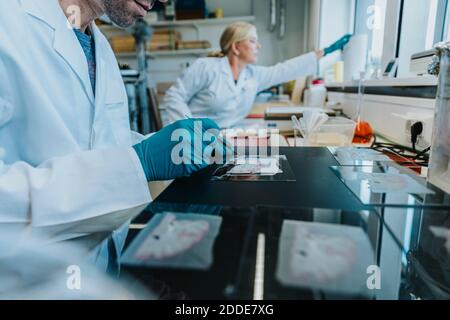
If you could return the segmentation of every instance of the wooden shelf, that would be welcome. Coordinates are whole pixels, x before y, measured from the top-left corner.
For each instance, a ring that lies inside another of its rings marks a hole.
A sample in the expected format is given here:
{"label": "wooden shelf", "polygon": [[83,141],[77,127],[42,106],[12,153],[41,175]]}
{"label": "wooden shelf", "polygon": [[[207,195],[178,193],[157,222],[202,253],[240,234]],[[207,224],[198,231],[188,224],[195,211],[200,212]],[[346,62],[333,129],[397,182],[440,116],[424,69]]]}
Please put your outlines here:
{"label": "wooden shelf", "polygon": [[[201,27],[212,25],[228,25],[234,22],[240,21],[251,22],[255,21],[255,16],[240,16],[238,17],[231,17],[215,19],[180,20],[176,21],[164,21],[149,23],[149,25],[155,28],[180,28],[185,27],[194,28],[197,32],[197,40],[201,40],[199,37],[199,31]],[[210,48],[208,49],[191,49],[175,50],[155,51],[147,52],[147,57],[153,59],[161,57],[192,56],[199,57],[206,56],[209,52],[218,51],[219,49]],[[111,25],[102,25],[98,27],[105,34],[107,38],[130,35],[131,29],[124,29]],[[124,53],[116,53],[116,57],[120,59],[134,59],[137,53],[133,52],[126,52]]]}
{"label": "wooden shelf", "polygon": [[[169,21],[149,22],[149,25],[155,28],[160,28],[189,27],[193,27],[198,29],[202,26],[215,25],[227,25],[237,21],[251,22],[255,21],[255,16],[242,16],[240,17],[232,17],[212,19],[183,20]],[[128,35],[131,33],[130,29],[122,29],[112,25],[101,25],[99,27],[101,31],[107,35],[107,37],[119,36]]]}
{"label": "wooden shelf", "polygon": [[230,24],[234,22],[242,21],[247,22],[251,22],[255,21],[255,16],[241,16],[239,17],[233,17],[219,18],[207,19],[185,20],[167,21],[153,22],[155,23],[149,22],[150,25],[154,27],[167,27],[180,26],[203,25],[211,25]]}
{"label": "wooden shelf", "polygon": [[[219,50],[217,49],[210,48],[208,49],[192,49],[178,50],[156,51],[147,52],[147,57],[150,58],[164,57],[177,56],[206,56],[208,53]],[[135,58],[136,54],[135,52],[129,52],[124,53],[116,53],[116,57],[118,58],[127,59]]]}

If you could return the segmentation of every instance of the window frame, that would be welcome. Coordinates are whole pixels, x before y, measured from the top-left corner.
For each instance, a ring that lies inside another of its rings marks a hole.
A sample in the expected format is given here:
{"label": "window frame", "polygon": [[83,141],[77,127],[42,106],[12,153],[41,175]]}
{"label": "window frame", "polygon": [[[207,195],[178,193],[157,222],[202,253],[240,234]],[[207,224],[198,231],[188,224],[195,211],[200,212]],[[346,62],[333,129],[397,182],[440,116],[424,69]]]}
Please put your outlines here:
{"label": "window frame", "polygon": [[443,33],[441,41],[450,41],[450,1],[448,0],[446,0],[445,19]]}
{"label": "window frame", "polygon": [[[438,4],[436,20],[435,26],[434,39],[433,43],[435,44],[444,40],[448,36],[450,36],[450,31],[449,33],[448,27],[450,27],[450,0],[439,0]],[[400,54],[401,44],[403,33],[404,12],[405,8],[405,0],[400,0],[401,4],[399,10],[398,29],[397,34],[396,53],[395,57],[400,59]],[[425,52],[428,49],[424,49]]]}

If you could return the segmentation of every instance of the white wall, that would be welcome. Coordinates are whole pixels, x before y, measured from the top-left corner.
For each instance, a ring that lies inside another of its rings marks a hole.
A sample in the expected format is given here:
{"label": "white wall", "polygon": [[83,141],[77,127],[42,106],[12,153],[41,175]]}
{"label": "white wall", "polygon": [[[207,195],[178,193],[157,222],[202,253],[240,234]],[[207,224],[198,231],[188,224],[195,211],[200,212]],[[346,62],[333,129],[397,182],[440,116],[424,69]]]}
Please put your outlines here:
{"label": "white wall", "polygon": [[[254,0],[254,13],[256,17],[256,25],[259,31],[260,41],[263,47],[261,54],[259,63],[263,65],[271,65],[286,59],[292,58],[302,53],[305,53],[307,36],[305,24],[306,10],[306,0],[287,0],[287,28],[285,40],[278,39],[278,30],[273,33],[268,32],[269,20],[269,0]],[[231,1],[239,2],[242,0],[226,0]]]}
{"label": "white wall", "polygon": [[[224,17],[236,16],[243,15],[252,15],[252,0],[206,0],[207,8],[211,12],[218,8],[222,8],[224,13]],[[268,1],[262,0],[257,0],[257,2],[266,2]]]}
{"label": "white wall", "polygon": [[[264,65],[271,65],[280,61],[297,56],[306,50],[306,37],[305,30],[306,2],[309,0],[287,0],[287,30],[285,39],[281,41],[278,37],[278,29],[273,33],[268,32],[269,20],[269,10],[270,0],[207,0],[207,6],[211,12],[218,7],[223,8],[225,17],[238,16],[254,15],[256,18],[255,24],[258,29],[260,40],[263,47],[260,58],[259,64]],[[215,38],[217,40],[220,36]]]}
{"label": "white wall", "polygon": [[[321,7],[320,9],[321,13],[319,47],[322,48],[326,47],[333,43],[338,39],[348,33],[352,32],[353,26],[353,16],[354,12],[352,11],[353,5],[352,0],[321,0]],[[321,60],[320,65],[320,75],[323,76],[326,71],[341,58],[341,52],[336,52]]]}

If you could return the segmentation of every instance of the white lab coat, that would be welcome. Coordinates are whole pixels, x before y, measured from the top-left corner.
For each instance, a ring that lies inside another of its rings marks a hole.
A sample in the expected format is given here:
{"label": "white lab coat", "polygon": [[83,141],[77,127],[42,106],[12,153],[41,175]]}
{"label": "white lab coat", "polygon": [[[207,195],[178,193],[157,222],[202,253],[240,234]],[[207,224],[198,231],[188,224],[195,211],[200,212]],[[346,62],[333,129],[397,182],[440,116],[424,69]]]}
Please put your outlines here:
{"label": "white lab coat", "polygon": [[163,106],[166,110],[169,123],[188,117],[199,118],[206,117],[216,121],[223,128],[228,128],[245,119],[251,110],[257,93],[278,84],[297,79],[299,77],[315,74],[317,70],[317,58],[315,53],[310,53],[270,67],[266,67],[249,65],[241,72],[237,85],[234,80],[228,58],[203,58],[198,60],[190,67],[185,72],[168,91],[163,102]]}
{"label": "white lab coat", "polygon": [[[38,228],[81,221],[140,206],[151,201],[146,178],[138,158],[131,146],[144,137],[132,133],[129,128],[127,97],[115,57],[107,41],[95,25],[91,26],[95,40],[97,70],[96,91],[94,96],[89,78],[86,58],[76,37],[59,5],[57,0],[12,0],[0,2],[0,150],[0,223],[30,223]],[[123,232],[119,237],[124,240]]]}

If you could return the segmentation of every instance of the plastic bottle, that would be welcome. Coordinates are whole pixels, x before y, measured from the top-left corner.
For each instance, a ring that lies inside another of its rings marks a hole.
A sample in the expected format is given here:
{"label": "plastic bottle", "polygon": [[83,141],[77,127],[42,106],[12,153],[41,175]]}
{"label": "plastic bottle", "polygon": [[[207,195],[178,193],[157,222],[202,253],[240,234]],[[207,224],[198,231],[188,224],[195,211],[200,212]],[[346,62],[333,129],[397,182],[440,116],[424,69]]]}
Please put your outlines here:
{"label": "plastic bottle", "polygon": [[324,108],[326,102],[327,92],[324,81],[323,79],[317,79],[312,82],[312,86],[309,89],[305,90],[304,105],[308,107],[317,107]]}
{"label": "plastic bottle", "polygon": [[339,83],[343,83],[344,81],[344,63],[343,61],[339,61],[335,63],[333,67],[334,73],[335,82]]}
{"label": "plastic bottle", "polygon": [[176,12],[175,5],[175,1],[173,0],[169,0],[165,5],[165,18],[168,20],[175,20]]}

